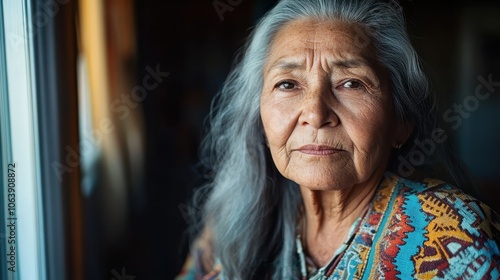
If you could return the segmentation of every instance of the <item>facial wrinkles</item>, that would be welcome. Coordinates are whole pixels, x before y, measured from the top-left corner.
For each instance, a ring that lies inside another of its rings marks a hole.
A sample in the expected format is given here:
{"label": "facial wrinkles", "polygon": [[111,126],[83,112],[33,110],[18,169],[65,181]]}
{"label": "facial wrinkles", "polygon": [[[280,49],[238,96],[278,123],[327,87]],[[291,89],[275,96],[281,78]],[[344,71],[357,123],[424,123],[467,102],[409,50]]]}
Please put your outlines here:
{"label": "facial wrinkles", "polygon": [[[332,55],[335,51],[329,42],[332,40],[329,38],[324,38],[324,36],[319,28],[315,28],[313,32],[308,32],[307,38],[303,42],[305,46],[305,66],[304,72],[306,72],[307,79],[306,79],[308,94],[306,94],[304,102],[312,102],[312,105],[321,107],[320,110],[328,111],[334,109],[334,103],[330,99],[334,98],[332,93],[331,78],[332,73],[328,61],[332,59]],[[316,143],[323,142],[319,137],[319,132],[316,128],[308,131],[311,135],[303,142],[313,141],[311,142]],[[299,122],[300,115],[305,112],[297,112],[297,125],[300,125]],[[328,95],[328,99],[323,96],[318,97],[317,95]],[[329,114],[332,112],[325,112],[325,114]],[[320,102],[323,104],[315,104]]]}
{"label": "facial wrinkles", "polygon": [[322,72],[326,74],[331,73],[333,69],[331,70],[330,61],[336,58],[342,58],[342,53],[339,49],[339,44],[333,43],[336,41],[341,41],[338,35],[333,36],[333,38],[324,38],[321,30],[316,28],[313,33],[309,33],[307,37],[304,41],[304,47],[306,50],[305,62],[306,66],[306,71],[318,73]]}
{"label": "facial wrinkles", "polygon": [[[314,29],[314,32],[307,32],[306,39],[302,39],[302,47],[297,47],[292,53],[303,53],[302,58],[299,59],[301,65],[306,66],[301,69],[294,69],[293,74],[300,76],[307,75],[310,79],[305,79],[308,86],[312,81],[316,87],[320,81],[332,83],[335,77],[350,76],[359,77],[365,84],[367,91],[376,95],[381,92],[381,82],[374,73],[377,69],[372,69],[375,67],[374,62],[364,55],[363,50],[352,48],[352,35],[348,32],[340,31],[333,36],[325,39],[320,29]],[[344,61],[351,63],[360,65],[342,65]]]}
{"label": "facial wrinkles", "polygon": [[[321,34],[316,34],[320,31],[316,30],[313,34],[307,33],[306,38],[301,40],[301,45],[297,46],[292,49],[287,49],[287,46],[295,41],[295,37],[279,38],[277,44],[285,47],[279,49],[281,55],[266,69],[266,73],[272,77],[290,75],[305,78],[310,74],[318,75],[322,75],[330,79],[336,76],[347,76],[351,75],[360,77],[366,84],[368,90],[373,91],[380,91],[380,83],[375,72],[378,69],[373,69],[376,63],[364,56],[364,51],[349,47],[349,41],[350,35],[345,32],[326,39],[321,39]],[[308,83],[308,79],[303,79],[306,84]],[[346,61],[349,65],[343,65]]]}
{"label": "facial wrinkles", "polygon": [[[363,165],[370,165],[370,159],[369,155],[379,149],[368,143],[369,139],[361,140],[364,136],[359,137],[359,127],[345,127],[341,125],[336,129],[335,137],[326,137],[333,136],[319,129],[300,130],[300,134],[293,136],[301,111],[284,109],[289,105],[303,103],[313,90],[318,90],[320,94],[326,93],[325,89],[330,89],[333,93],[326,98],[317,99],[312,102],[323,102],[324,109],[333,110],[339,117],[339,122],[356,123],[360,120],[365,120],[367,126],[376,125],[379,121],[372,118],[375,107],[380,107],[382,86],[376,62],[370,60],[370,56],[365,48],[361,49],[354,43],[352,32],[347,29],[340,29],[325,25],[319,28],[303,27],[297,25],[292,27],[301,31],[293,33],[281,33],[286,35],[278,35],[266,71],[266,92],[272,94],[276,83],[285,79],[296,80],[299,88],[304,94],[299,95],[294,93],[276,100],[273,106],[281,107],[280,118],[275,118],[269,128],[277,128],[275,135],[279,135],[272,144],[275,148],[274,153],[278,158],[286,159],[284,166],[285,172],[296,172],[297,168],[301,168],[300,161],[293,162],[291,153],[293,148],[289,139],[296,145],[311,143],[326,144],[332,146],[340,145],[331,141],[342,143],[341,150],[351,151],[354,161],[350,161],[339,167],[346,176],[358,177],[360,171],[357,162]],[[369,94],[363,95],[357,95],[343,94],[338,101],[334,91],[334,83],[340,83],[343,76],[362,80]],[[350,142],[349,137],[355,135],[361,142]],[[278,124],[278,119],[287,120],[286,124],[281,121],[281,128]],[[331,29],[329,35],[325,36],[325,28]],[[297,154],[297,158],[309,158],[301,154]],[[317,169],[324,174],[327,170]],[[276,109],[267,111],[272,114]],[[280,68],[273,67],[281,64]],[[374,134],[368,130],[368,134]],[[277,92],[278,96],[283,93]]]}

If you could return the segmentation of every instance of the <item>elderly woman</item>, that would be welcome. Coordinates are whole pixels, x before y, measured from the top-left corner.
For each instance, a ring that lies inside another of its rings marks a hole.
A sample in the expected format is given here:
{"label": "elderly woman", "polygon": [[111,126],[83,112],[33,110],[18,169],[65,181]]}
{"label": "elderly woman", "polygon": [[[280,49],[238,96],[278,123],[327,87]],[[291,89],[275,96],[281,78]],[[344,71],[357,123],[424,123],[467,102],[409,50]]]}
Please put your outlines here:
{"label": "elderly woman", "polygon": [[435,117],[435,108],[426,77],[405,31],[403,16],[396,5],[371,1],[323,0],[283,0],[262,19],[252,34],[241,61],[228,78],[210,118],[210,132],[204,143],[206,165],[211,168],[212,181],[200,193],[208,193],[202,214],[203,230],[193,245],[191,255],[178,279],[500,279],[499,216],[487,206],[451,185],[434,179],[408,180],[388,171],[398,165],[398,157],[413,149],[417,139],[434,139],[439,136],[431,133]]}

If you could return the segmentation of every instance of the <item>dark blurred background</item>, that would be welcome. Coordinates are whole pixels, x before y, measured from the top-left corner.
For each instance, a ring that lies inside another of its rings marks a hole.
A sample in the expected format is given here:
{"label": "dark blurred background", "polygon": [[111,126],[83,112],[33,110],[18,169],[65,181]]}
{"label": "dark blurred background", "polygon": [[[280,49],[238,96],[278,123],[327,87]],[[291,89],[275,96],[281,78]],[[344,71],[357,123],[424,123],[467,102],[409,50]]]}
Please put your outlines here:
{"label": "dark blurred background", "polygon": [[[143,216],[137,218],[138,225],[137,240],[136,246],[141,249],[140,264],[134,260],[135,252],[125,263],[131,274],[139,276],[143,279],[172,279],[179,270],[185,259],[188,246],[189,235],[185,229],[191,224],[188,212],[193,189],[203,182],[201,170],[198,166],[198,148],[203,132],[203,121],[209,109],[212,98],[220,88],[229,71],[236,52],[243,44],[256,20],[273,5],[275,1],[231,1],[238,4],[233,6],[227,1],[180,1],[172,2],[148,0],[135,2],[136,7],[138,54],[138,78],[145,74],[144,67],[159,64],[171,74],[161,86],[143,102],[146,128],[146,188],[148,203]],[[144,240],[139,236],[148,236]]]}
{"label": "dark blurred background", "polygon": [[[235,53],[243,44],[256,20],[276,2],[265,0],[220,1],[202,0],[164,1],[143,0],[132,2],[136,52],[126,65],[134,70],[131,85],[140,84],[148,73],[147,67],[158,67],[169,74],[140,104],[145,148],[143,182],[139,188],[134,189],[126,199],[125,226],[122,231],[112,235],[106,234],[108,219],[100,213],[109,207],[99,196],[98,186],[84,197],[84,256],[85,279],[109,279],[113,277],[112,271],[125,268],[127,273],[139,279],[172,279],[181,268],[188,250],[187,228],[191,223],[186,215],[192,191],[203,182],[198,164],[198,149],[203,129],[203,121],[208,111],[212,97],[220,88],[231,66]],[[459,156],[465,163],[476,185],[474,189],[478,196],[500,211],[500,206],[496,200],[499,196],[500,170],[499,158],[500,154],[500,86],[490,90],[491,96],[477,105],[468,97],[474,95],[476,87],[482,83],[479,77],[500,82],[500,4],[496,1],[414,1],[402,0],[401,4],[405,13],[411,38],[433,82],[434,89],[440,96],[440,120]],[[458,116],[453,104],[464,105],[469,115],[460,117],[461,123],[454,128],[457,121],[447,120],[443,114],[449,110],[447,117]],[[114,0],[114,4],[102,4],[106,15],[112,17],[115,9],[119,9],[121,3]],[[109,36],[115,36],[119,26],[107,30]],[[483,85],[482,92],[489,92]]]}

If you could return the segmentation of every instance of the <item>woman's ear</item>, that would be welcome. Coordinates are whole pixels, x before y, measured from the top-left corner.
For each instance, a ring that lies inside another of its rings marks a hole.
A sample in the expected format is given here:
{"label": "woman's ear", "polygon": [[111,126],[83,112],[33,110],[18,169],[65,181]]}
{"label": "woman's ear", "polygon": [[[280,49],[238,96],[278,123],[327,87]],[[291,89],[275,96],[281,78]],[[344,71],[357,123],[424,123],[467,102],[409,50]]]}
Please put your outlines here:
{"label": "woman's ear", "polygon": [[397,124],[397,128],[394,137],[393,147],[398,149],[406,143],[411,135],[414,129],[414,125],[415,125],[414,121],[405,121]]}

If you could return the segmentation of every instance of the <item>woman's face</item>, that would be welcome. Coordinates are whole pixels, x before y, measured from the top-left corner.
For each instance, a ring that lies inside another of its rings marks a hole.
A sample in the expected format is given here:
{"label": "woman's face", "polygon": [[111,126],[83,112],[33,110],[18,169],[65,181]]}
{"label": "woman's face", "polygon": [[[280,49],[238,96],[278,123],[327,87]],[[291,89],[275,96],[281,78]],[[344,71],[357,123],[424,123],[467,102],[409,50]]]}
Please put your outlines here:
{"label": "woman's face", "polygon": [[406,139],[397,139],[397,131],[387,73],[375,58],[373,46],[359,26],[338,22],[324,22],[301,20],[289,23],[277,33],[273,42],[264,71],[264,83],[261,95],[261,116],[270,151],[275,164],[282,175],[304,187],[315,190],[336,190],[365,182],[374,176],[381,176],[385,170],[392,147]]}

